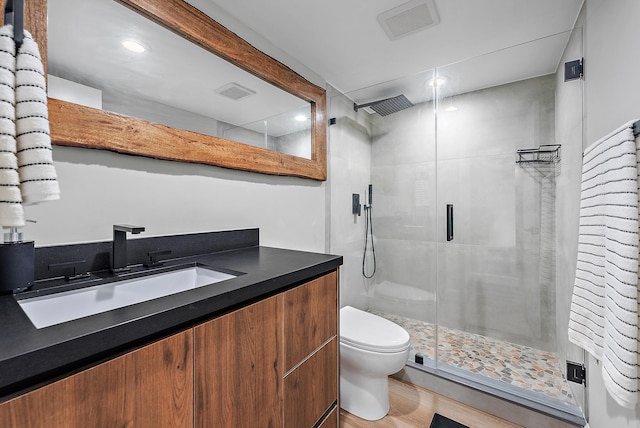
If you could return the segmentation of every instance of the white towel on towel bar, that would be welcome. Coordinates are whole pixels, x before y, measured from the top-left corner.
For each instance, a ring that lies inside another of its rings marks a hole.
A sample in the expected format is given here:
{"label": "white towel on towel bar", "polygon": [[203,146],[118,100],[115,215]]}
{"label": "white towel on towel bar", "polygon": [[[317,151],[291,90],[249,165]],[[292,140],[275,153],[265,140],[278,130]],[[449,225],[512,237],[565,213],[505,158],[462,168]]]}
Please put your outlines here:
{"label": "white towel on towel bar", "polygon": [[46,82],[38,46],[29,32],[25,31],[23,41],[18,51],[16,62],[16,127],[17,151],[22,198],[25,204],[30,204],[59,199],[60,192],[53,160],[48,117]]}
{"label": "white towel on towel bar", "polygon": [[16,154],[15,101],[15,43],[13,39],[13,26],[5,25],[0,30],[0,226],[8,227],[13,226],[17,227],[24,226],[25,222],[20,189],[20,181],[18,173],[18,164]]}
{"label": "white towel on towel bar", "polygon": [[570,341],[585,349],[596,358],[603,361],[602,372],[604,383],[611,396],[622,406],[632,408],[638,401],[638,277],[639,239],[638,222],[638,151],[633,133],[633,121],[586,148],[584,155],[582,177],[578,256],[575,284],[573,292],[568,332]]}

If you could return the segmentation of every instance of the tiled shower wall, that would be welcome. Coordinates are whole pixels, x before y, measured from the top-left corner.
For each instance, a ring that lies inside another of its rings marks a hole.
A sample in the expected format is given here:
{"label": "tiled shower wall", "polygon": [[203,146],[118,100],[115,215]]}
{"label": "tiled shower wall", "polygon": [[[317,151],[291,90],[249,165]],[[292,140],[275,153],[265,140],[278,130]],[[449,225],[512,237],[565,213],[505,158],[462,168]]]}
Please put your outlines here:
{"label": "tiled shower wall", "polygon": [[341,306],[349,305],[363,309],[367,309],[367,296],[366,291],[368,286],[361,274],[364,228],[364,216],[352,215],[352,193],[360,194],[361,203],[364,203],[364,196],[371,177],[371,158],[370,127],[368,114],[364,111],[354,112],[352,101],[334,88],[328,87],[328,110],[330,118],[335,118],[335,124],[329,127],[327,208],[330,225],[327,229],[329,234],[329,252],[343,255],[344,263],[340,270]]}
{"label": "tiled shower wall", "polygon": [[[436,205],[435,120],[433,103],[427,102],[384,117],[372,114],[372,156],[371,167],[374,198],[373,219],[378,265],[375,283],[381,284],[393,292],[400,283],[435,295],[436,239]],[[401,313],[402,309],[398,307],[398,314],[425,321],[435,323],[435,305],[431,304],[412,308],[410,314]]]}
{"label": "tiled shower wall", "polygon": [[[441,101],[458,106],[458,111],[446,112],[442,109],[438,112],[437,165],[436,158],[433,104],[429,102],[386,117],[373,116],[371,172],[374,189],[374,231],[377,241],[379,273],[375,282],[387,281],[435,292],[437,273],[438,293],[438,324],[545,350],[555,351],[555,268],[545,265],[554,261],[555,238],[541,247],[541,234],[554,234],[555,187],[556,171],[553,167],[522,167],[515,164],[517,149],[537,147],[542,144],[554,144],[555,77],[551,75],[468,93]],[[454,204],[455,236],[453,242],[445,242],[445,204]],[[434,312],[425,315],[424,320],[433,322]]]}

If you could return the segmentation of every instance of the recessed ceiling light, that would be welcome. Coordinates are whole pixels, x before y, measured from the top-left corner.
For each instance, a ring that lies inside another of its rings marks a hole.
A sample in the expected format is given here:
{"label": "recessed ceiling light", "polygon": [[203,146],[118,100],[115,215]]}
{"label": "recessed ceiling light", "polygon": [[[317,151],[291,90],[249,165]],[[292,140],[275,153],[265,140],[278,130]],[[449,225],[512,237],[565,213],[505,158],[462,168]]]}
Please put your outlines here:
{"label": "recessed ceiling light", "polygon": [[445,109],[445,111],[450,112],[452,112],[458,110],[458,108],[454,106],[450,106]]}
{"label": "recessed ceiling light", "polygon": [[296,116],[295,115],[295,120],[301,122],[308,120],[306,119],[308,118],[304,115],[300,114]]}
{"label": "recessed ceiling light", "polygon": [[144,53],[147,49],[143,44],[138,41],[129,39],[127,40],[122,41],[122,46],[126,48],[128,50],[135,53]]}
{"label": "recessed ceiling light", "polygon": [[446,82],[446,78],[438,76],[435,77],[429,81],[429,86],[433,86],[432,87],[436,86],[441,86],[445,84]]}

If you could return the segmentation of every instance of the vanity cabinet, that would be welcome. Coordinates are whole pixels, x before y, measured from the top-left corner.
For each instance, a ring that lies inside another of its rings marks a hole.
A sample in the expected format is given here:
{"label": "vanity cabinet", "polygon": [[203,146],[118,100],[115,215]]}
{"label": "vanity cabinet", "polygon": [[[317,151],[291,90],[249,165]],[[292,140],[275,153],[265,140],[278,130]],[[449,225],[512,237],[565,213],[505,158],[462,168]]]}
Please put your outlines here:
{"label": "vanity cabinet", "polygon": [[195,427],[282,427],[282,418],[280,399],[282,364],[280,359],[282,338],[281,297],[278,295],[212,320],[195,327]]}
{"label": "vanity cabinet", "polygon": [[337,407],[338,391],[337,317],[338,305],[337,272],[334,272],[260,302],[243,308],[195,327],[194,343],[195,365],[195,427],[273,427],[312,428],[326,414],[325,422],[333,416],[336,424],[327,423],[326,427],[337,426],[337,413],[330,413]]}
{"label": "vanity cabinet", "polygon": [[215,318],[163,339],[0,404],[0,427],[25,428],[74,427],[261,427],[310,428],[318,425],[326,428],[338,426],[338,292],[337,271]]}
{"label": "vanity cabinet", "polygon": [[283,389],[284,393],[284,427],[311,427],[325,415],[337,407],[338,395],[338,290],[337,273],[333,272],[284,293],[284,350],[285,372]]}
{"label": "vanity cabinet", "polygon": [[193,427],[193,421],[193,379],[192,330],[187,330],[42,387],[0,405],[0,427],[25,428],[43,428],[60,427],[71,428],[102,427]]}

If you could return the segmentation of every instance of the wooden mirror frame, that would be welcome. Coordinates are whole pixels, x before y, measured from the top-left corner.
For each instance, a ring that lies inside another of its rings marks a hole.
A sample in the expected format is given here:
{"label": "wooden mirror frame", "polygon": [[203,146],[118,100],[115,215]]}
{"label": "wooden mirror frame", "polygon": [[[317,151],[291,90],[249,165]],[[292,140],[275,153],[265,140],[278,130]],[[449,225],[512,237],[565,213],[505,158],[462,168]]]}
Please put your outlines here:
{"label": "wooden mirror frame", "polygon": [[[215,137],[175,128],[139,119],[49,98],[49,114],[52,142],[57,145],[100,149],[167,160],[207,164],[222,167],[274,175],[284,175],[308,178],[322,181],[326,180],[326,141],[327,137],[326,90],[313,84],[281,63],[260,51],[241,38],[189,4],[180,0],[116,0],[119,2],[186,39],[232,63],[250,73],[302,99],[311,103],[311,160]],[[30,29],[39,45],[46,71],[47,47],[47,0],[26,0],[25,5],[25,27]]]}

